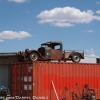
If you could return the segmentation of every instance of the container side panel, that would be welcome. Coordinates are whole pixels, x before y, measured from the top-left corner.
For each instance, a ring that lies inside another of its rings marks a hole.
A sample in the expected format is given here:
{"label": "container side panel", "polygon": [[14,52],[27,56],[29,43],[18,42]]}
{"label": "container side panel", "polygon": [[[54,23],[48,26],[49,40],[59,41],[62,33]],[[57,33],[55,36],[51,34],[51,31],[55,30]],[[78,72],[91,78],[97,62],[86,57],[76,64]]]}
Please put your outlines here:
{"label": "container side panel", "polygon": [[[95,64],[77,63],[73,63],[55,62],[34,62],[30,63],[26,62],[28,63],[19,63],[18,65],[14,64],[12,66],[12,82],[11,80],[12,86],[12,91],[15,91],[11,93],[14,96],[18,94],[19,96],[30,97],[34,99],[37,100],[62,100],[65,98],[68,100],[72,100],[72,92],[76,93],[78,96],[79,98],[82,93],[83,88],[86,84],[91,88],[95,89],[97,94],[97,97],[100,98],[100,64]],[[24,99],[27,100],[29,99]]]}
{"label": "container side panel", "polygon": [[81,64],[73,63],[45,63],[47,62],[43,63],[39,62],[37,63],[36,64],[36,71],[38,74],[37,73],[35,77],[37,77],[37,82],[36,87],[37,85],[36,91],[37,89],[36,95],[39,96],[47,98],[50,100],[53,99],[53,100],[57,100],[57,94],[60,99],[64,98],[65,94],[67,99],[72,98],[71,94],[71,90],[72,91],[76,92],[80,97],[80,93],[82,93],[83,88],[86,83],[90,88],[94,88],[96,90],[97,94],[97,95],[100,99],[100,88],[99,84],[100,80],[100,75],[98,70],[100,70],[100,65],[94,64],[89,64],[79,63]]}

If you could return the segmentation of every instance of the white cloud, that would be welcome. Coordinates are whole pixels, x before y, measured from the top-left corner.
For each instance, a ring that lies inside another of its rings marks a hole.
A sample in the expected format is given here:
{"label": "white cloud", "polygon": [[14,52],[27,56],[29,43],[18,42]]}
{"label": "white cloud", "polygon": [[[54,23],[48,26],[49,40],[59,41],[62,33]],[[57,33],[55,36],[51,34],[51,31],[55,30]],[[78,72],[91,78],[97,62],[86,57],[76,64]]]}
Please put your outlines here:
{"label": "white cloud", "polygon": [[94,54],[91,54],[88,56],[93,57],[99,58],[97,57],[100,57]]}
{"label": "white cloud", "polygon": [[93,57],[100,57],[95,54],[97,50],[94,50],[92,47],[90,50],[86,50],[86,51],[88,55],[86,56]]}
{"label": "white cloud", "polygon": [[4,40],[0,39],[0,42],[4,42]]}
{"label": "white cloud", "polygon": [[[27,37],[31,37],[31,36],[28,32],[22,31],[16,32],[7,30],[7,31],[0,32],[0,39],[2,43],[4,40],[4,39],[21,39]],[[3,40],[1,40],[2,38]]]}
{"label": "white cloud", "polygon": [[57,22],[52,24],[54,24],[54,26],[62,27],[65,27],[74,26],[74,24],[69,23]]}
{"label": "white cloud", "polygon": [[26,11],[26,13],[31,13],[28,11]]}
{"label": "white cloud", "polygon": [[30,0],[7,0],[10,1],[18,3],[23,3],[28,1]]}
{"label": "white cloud", "polygon": [[86,30],[81,32],[87,32],[92,33],[96,31],[93,30]]}
{"label": "white cloud", "polygon": [[82,63],[96,63],[96,58],[100,58],[100,57],[96,55],[96,51],[98,51],[93,49],[93,48],[90,49],[85,51],[88,53],[84,55],[84,59],[81,60]]}
{"label": "white cloud", "polygon": [[93,30],[88,30],[88,32],[96,32]]}
{"label": "white cloud", "polygon": [[100,4],[100,2],[96,2],[96,4]]}
{"label": "white cloud", "polygon": [[93,48],[89,49],[91,50],[86,50],[86,52],[90,54],[94,54],[95,52]]}
{"label": "white cloud", "polygon": [[98,14],[100,14],[100,10],[99,10],[95,12]]}
{"label": "white cloud", "polygon": [[39,23],[42,24],[46,23],[50,23],[55,26],[64,27],[73,26],[77,23],[90,23],[93,19],[100,20],[100,16],[94,16],[94,12],[91,10],[84,11],[80,11],[80,9],[77,9],[73,7],[65,7],[61,8],[55,8],[51,10],[47,10],[43,11],[39,14],[38,13],[37,18],[41,18],[40,19]]}

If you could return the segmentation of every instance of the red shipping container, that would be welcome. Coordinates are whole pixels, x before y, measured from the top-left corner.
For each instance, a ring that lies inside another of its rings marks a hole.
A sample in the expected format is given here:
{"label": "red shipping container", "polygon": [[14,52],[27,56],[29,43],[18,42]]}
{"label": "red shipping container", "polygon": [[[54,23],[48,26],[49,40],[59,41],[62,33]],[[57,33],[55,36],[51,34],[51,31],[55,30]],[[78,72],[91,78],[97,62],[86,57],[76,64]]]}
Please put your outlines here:
{"label": "red shipping container", "polygon": [[[16,98],[14,98],[14,100],[18,99],[23,100],[21,99],[28,100],[72,100],[72,94],[73,92],[79,96],[82,95],[82,91],[85,84],[86,84],[91,88],[95,89],[97,97],[100,98],[100,64],[76,63],[55,62],[54,62],[27,62],[23,63],[12,63],[11,84],[11,96]],[[65,98],[67,99],[64,99]]]}

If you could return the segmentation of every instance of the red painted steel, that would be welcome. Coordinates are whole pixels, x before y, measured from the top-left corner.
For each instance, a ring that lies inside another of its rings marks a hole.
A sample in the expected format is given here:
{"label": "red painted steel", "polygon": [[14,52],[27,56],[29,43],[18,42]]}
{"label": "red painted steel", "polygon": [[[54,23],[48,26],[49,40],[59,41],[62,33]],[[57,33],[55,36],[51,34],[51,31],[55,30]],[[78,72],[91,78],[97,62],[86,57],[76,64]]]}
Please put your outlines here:
{"label": "red painted steel", "polygon": [[[17,96],[25,98],[28,98],[23,100],[35,100],[33,99],[40,100],[62,100],[65,96],[68,100],[72,100],[72,93],[73,91],[79,95],[82,93],[82,90],[85,84],[87,84],[90,88],[94,88],[97,94],[97,97],[100,98],[100,64],[95,64],[77,63],[73,63],[55,62],[34,62],[32,63],[29,62],[25,63],[13,63],[12,66],[12,72],[11,91],[12,91],[11,94],[13,96]],[[78,85],[78,86],[76,85],[77,83]]]}

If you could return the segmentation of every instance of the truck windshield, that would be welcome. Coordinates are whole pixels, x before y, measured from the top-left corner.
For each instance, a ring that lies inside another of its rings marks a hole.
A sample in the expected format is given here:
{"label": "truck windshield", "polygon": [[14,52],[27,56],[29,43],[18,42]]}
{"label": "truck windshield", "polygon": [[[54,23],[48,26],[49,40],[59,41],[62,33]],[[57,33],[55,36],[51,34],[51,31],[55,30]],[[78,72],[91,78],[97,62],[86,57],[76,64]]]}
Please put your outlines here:
{"label": "truck windshield", "polygon": [[52,47],[50,48],[60,50],[60,48],[61,50],[60,45],[55,45],[51,44],[53,45],[48,44],[50,45],[46,44],[42,44],[41,47]]}
{"label": "truck windshield", "polygon": [[45,44],[46,45],[41,45],[41,47],[49,47],[49,46]]}
{"label": "truck windshield", "polygon": [[62,50],[62,43],[60,42],[49,42],[41,44],[41,47],[49,47],[53,49]]}
{"label": "truck windshield", "polygon": [[57,45],[53,48],[59,50],[60,50],[60,45]]}

